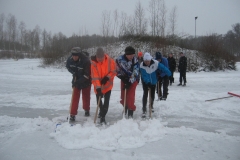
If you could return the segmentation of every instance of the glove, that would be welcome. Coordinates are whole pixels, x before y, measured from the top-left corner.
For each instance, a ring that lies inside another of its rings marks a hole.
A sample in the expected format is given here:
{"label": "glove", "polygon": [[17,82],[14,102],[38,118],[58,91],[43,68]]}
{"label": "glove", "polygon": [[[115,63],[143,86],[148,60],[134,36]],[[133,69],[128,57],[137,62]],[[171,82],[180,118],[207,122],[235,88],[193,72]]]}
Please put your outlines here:
{"label": "glove", "polygon": [[129,89],[130,85],[131,87],[131,82],[127,82],[129,83],[124,83],[124,89]]}
{"label": "glove", "polygon": [[106,75],[101,81],[101,85],[105,85],[109,79]]}
{"label": "glove", "polygon": [[103,95],[102,90],[101,92],[101,88],[97,88],[99,89],[96,89],[98,98],[99,97],[102,97]]}
{"label": "glove", "polygon": [[78,85],[78,81],[73,81],[72,84],[72,88],[75,87],[79,86]]}
{"label": "glove", "polygon": [[128,77],[124,77],[120,80],[122,80],[124,84],[125,84],[129,83],[129,78]]}

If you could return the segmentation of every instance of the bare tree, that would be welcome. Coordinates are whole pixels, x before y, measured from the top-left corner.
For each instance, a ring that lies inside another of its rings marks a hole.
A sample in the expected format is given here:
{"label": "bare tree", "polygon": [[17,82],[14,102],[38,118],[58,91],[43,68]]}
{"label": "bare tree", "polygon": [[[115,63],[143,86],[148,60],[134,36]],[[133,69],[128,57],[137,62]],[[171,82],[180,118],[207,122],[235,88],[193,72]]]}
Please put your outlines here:
{"label": "bare tree", "polygon": [[166,7],[165,2],[166,1],[162,0],[160,6],[160,33],[161,37],[165,37],[165,33],[166,23],[166,15],[167,11]]}
{"label": "bare tree", "polygon": [[151,0],[149,3],[149,8],[150,16],[149,20],[151,29],[151,35],[154,36],[160,36],[161,34],[161,23],[162,25],[161,18],[161,5],[163,0]]}
{"label": "bare tree", "polygon": [[5,45],[4,40],[4,25],[5,15],[2,13],[0,16],[0,37],[2,48],[5,49],[5,46],[4,43]]}
{"label": "bare tree", "polygon": [[121,16],[119,30],[119,36],[122,36],[126,34],[127,28],[127,14],[123,12],[122,11]]}
{"label": "bare tree", "polygon": [[26,26],[24,22],[22,21],[21,21],[18,27],[19,28],[19,32],[20,36],[19,34],[20,38],[21,50],[22,53],[22,48],[24,39],[25,29],[26,31]]}
{"label": "bare tree", "polygon": [[47,31],[44,29],[42,33],[42,45],[43,45],[42,49],[45,50],[47,45]]}
{"label": "bare tree", "polygon": [[170,35],[174,36],[176,31],[177,21],[177,8],[178,7],[174,6],[170,13],[169,18],[170,31]]}
{"label": "bare tree", "polygon": [[119,14],[117,9],[116,9],[113,14],[114,23],[113,30],[113,36],[116,36],[117,38],[118,34],[118,28],[119,18]]}
{"label": "bare tree", "polygon": [[106,37],[110,36],[111,24],[111,11],[106,11],[106,10],[102,12],[102,27],[101,25],[102,34],[105,38]]}
{"label": "bare tree", "polygon": [[9,14],[6,22],[7,24],[7,29],[9,44],[9,51],[10,49],[10,43],[13,43],[14,47],[14,51],[15,49],[15,41],[17,36],[17,32],[16,28],[17,24],[17,20],[16,20],[15,16],[14,16],[10,14]]}
{"label": "bare tree", "polygon": [[133,17],[129,16],[127,19],[126,27],[125,30],[125,34],[128,35],[134,35],[135,33],[135,19]]}
{"label": "bare tree", "polygon": [[137,4],[136,3],[135,14],[134,20],[135,24],[134,25],[136,32],[137,35],[144,35],[146,33],[147,29],[147,20],[145,18],[145,14],[144,9],[141,4],[139,0]]}
{"label": "bare tree", "polygon": [[150,17],[149,22],[150,20],[151,34],[153,36],[157,35],[156,34],[156,24],[157,26],[156,22],[156,18],[157,14],[156,13],[156,8],[155,10],[156,6],[156,2],[158,1],[154,0],[151,0],[149,3],[149,7]]}
{"label": "bare tree", "polygon": [[38,25],[34,28],[33,33],[33,39],[34,49],[38,52],[40,49],[40,36],[41,30],[39,26]]}

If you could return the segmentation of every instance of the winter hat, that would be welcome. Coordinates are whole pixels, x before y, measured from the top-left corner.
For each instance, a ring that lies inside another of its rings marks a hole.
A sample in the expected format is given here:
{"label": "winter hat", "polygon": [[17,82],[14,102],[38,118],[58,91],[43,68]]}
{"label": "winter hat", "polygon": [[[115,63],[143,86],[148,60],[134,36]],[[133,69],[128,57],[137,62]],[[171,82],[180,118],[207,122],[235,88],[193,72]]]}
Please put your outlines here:
{"label": "winter hat", "polygon": [[125,48],[125,55],[130,55],[135,54],[135,49],[131,46],[129,46]]}
{"label": "winter hat", "polygon": [[105,57],[104,56],[104,52],[102,48],[98,48],[96,53],[96,57],[99,58]]}
{"label": "winter hat", "polygon": [[162,54],[160,52],[157,52],[155,53],[156,59],[162,59]]}
{"label": "winter hat", "polygon": [[138,57],[143,57],[143,53],[142,52],[138,52]]}
{"label": "winter hat", "polygon": [[146,61],[150,61],[153,57],[149,54],[151,53],[146,52],[144,55],[143,60]]}
{"label": "winter hat", "polygon": [[81,48],[79,47],[75,47],[71,49],[71,52],[72,56],[79,56],[79,55],[81,52]]}

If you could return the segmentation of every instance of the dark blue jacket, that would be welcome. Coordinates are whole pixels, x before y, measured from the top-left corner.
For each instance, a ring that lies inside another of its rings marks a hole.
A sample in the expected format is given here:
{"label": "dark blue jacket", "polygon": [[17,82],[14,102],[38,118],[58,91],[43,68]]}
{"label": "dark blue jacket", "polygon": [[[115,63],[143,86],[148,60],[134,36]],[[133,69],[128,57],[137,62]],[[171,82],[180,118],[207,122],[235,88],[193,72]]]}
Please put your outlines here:
{"label": "dark blue jacket", "polygon": [[72,82],[72,85],[76,78],[76,87],[79,89],[81,89],[89,87],[91,84],[91,63],[89,59],[89,58],[82,54],[79,55],[79,59],[78,61],[74,61],[71,55],[70,57],[69,57],[66,64],[66,67],[71,74],[72,72],[73,77]]}

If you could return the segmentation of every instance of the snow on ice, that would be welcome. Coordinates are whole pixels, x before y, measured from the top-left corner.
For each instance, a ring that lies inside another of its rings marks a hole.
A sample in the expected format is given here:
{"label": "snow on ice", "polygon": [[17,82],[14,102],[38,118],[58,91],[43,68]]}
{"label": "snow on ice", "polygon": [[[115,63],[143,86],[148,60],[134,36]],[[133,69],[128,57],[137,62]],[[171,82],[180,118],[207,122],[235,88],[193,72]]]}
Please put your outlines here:
{"label": "snow on ice", "polygon": [[[238,71],[187,73],[187,87],[181,87],[177,86],[177,81],[179,74],[175,73],[175,83],[169,87],[169,95],[167,101],[154,101],[155,112],[152,119],[143,121],[140,117],[141,110],[142,87],[139,83],[136,93],[136,103],[137,109],[134,113],[134,119],[123,119],[121,114],[123,109],[119,102],[120,98],[119,80],[115,77],[114,86],[111,97],[109,111],[105,119],[110,125],[100,127],[96,127],[93,122],[96,106],[96,101],[95,94],[91,91],[91,106],[90,117],[86,118],[80,103],[78,113],[76,120],[79,122],[72,126],[66,122],[71,96],[71,76],[65,68],[59,69],[53,67],[45,68],[39,67],[42,62],[38,59],[26,59],[18,61],[0,59],[0,160],[35,160],[46,159],[57,160],[62,159],[66,160],[75,159],[141,159],[189,160],[212,159],[224,160],[227,159],[236,160],[240,160],[240,154],[239,150],[240,146],[240,98],[234,97],[205,102],[205,100],[229,96],[226,92],[232,92],[240,95],[240,63],[237,64]],[[61,125],[55,126],[61,121]]]}

